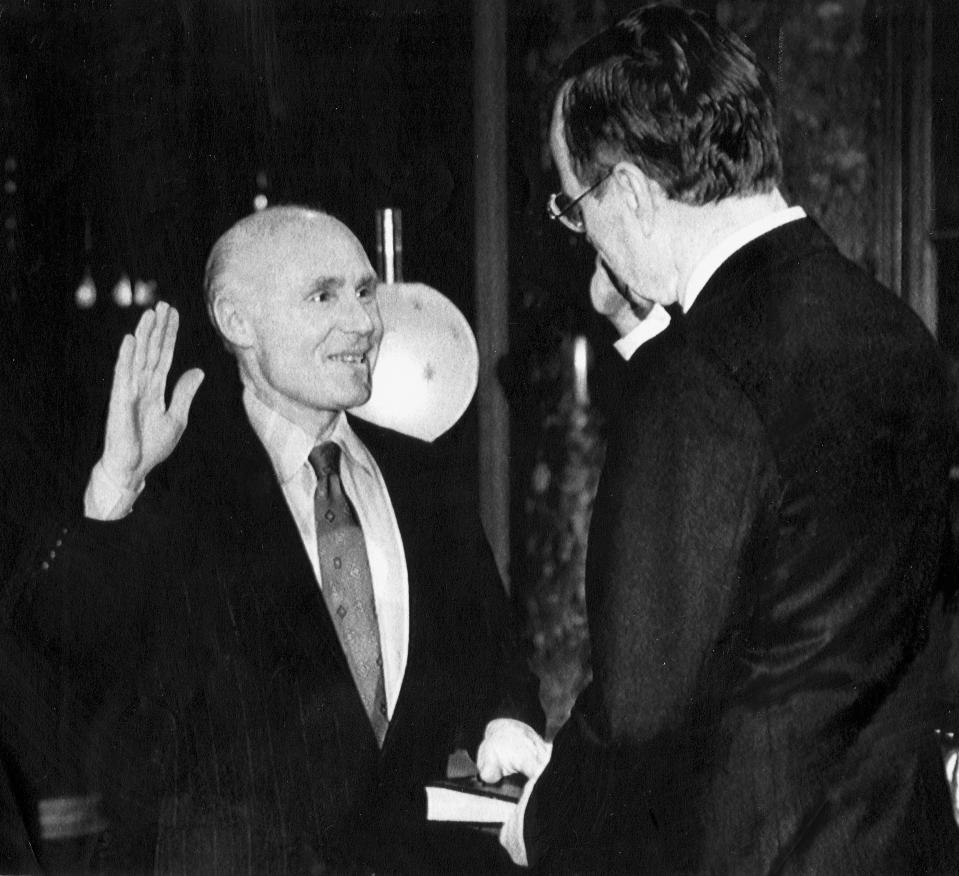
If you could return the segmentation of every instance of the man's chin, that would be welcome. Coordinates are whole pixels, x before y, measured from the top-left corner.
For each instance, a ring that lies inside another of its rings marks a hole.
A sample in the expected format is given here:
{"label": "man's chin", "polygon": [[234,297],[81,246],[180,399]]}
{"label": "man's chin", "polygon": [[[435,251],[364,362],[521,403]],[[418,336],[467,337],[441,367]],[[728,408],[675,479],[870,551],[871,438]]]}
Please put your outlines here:
{"label": "man's chin", "polygon": [[370,384],[364,385],[366,386],[351,394],[348,402],[342,406],[346,409],[349,409],[362,406],[368,402],[372,394],[372,388]]}

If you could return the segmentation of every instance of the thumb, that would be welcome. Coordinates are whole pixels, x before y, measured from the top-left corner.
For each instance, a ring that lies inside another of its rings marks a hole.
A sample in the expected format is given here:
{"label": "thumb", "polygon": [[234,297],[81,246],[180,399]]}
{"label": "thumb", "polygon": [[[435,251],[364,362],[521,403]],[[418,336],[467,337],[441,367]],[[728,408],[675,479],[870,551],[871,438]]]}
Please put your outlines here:
{"label": "thumb", "polygon": [[198,368],[194,368],[187,371],[180,377],[174,389],[168,411],[168,415],[179,424],[185,427],[193,399],[205,376],[204,372]]}
{"label": "thumb", "polygon": [[495,783],[501,780],[504,774],[501,760],[494,744],[485,739],[481,744],[477,753],[476,763],[479,776],[484,783]]}
{"label": "thumb", "polygon": [[480,778],[484,783],[491,784],[495,784],[504,778],[504,771],[501,764],[496,759],[486,759],[482,765],[478,764],[478,773]]}

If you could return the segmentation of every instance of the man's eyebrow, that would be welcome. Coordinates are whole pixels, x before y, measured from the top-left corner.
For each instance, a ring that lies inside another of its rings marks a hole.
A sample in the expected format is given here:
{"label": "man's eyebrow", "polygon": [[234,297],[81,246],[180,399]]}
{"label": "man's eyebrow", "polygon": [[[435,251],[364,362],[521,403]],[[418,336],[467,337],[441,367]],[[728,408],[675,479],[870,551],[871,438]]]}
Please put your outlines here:
{"label": "man's eyebrow", "polygon": [[[312,282],[307,292],[307,295],[312,295],[318,292],[327,292],[341,290],[346,284],[345,278],[341,276],[324,276],[318,278]],[[374,271],[361,277],[357,284],[357,288],[368,286],[377,286],[381,284],[379,277]]]}
{"label": "man's eyebrow", "polygon": [[312,295],[318,292],[329,292],[338,290],[344,286],[345,282],[344,277],[332,276],[323,276],[315,279],[310,285],[307,291],[306,295]]}

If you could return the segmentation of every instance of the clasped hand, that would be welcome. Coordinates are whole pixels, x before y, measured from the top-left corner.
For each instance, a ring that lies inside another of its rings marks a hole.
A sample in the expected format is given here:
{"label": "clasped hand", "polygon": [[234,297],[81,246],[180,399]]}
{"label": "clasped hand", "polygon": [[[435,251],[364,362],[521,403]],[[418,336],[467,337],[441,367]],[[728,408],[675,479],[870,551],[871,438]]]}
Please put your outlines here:
{"label": "clasped hand", "polygon": [[477,765],[482,781],[493,783],[508,775],[520,772],[529,779],[524,789],[523,794],[512,814],[503,825],[500,832],[500,842],[515,863],[522,866],[528,865],[523,834],[523,825],[525,809],[536,780],[549,762],[552,746],[526,724],[512,719],[496,719],[487,725],[484,739],[477,753]]}
{"label": "clasped hand", "polygon": [[513,719],[501,718],[492,721],[487,725],[484,738],[477,752],[477,767],[481,780],[488,783],[494,783],[509,775],[520,773],[529,778],[537,777],[549,761],[551,747],[541,736],[525,723]]}

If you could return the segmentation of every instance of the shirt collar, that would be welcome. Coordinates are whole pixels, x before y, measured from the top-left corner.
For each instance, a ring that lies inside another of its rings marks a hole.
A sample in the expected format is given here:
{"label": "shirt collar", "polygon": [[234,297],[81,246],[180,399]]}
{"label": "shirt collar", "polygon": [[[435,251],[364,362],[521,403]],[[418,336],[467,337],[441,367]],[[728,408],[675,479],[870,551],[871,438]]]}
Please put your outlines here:
{"label": "shirt collar", "polygon": [[368,472],[372,470],[369,452],[354,433],[344,412],[340,412],[330,430],[322,436],[313,436],[259,399],[248,385],[243,389],[243,404],[252,427],[266,450],[278,479],[283,486],[294,478],[308,460],[309,453],[322,440],[331,440],[338,444],[351,463],[356,463]]}
{"label": "shirt collar", "polygon": [[737,251],[753,240],[785,224],[806,217],[805,211],[800,205],[776,211],[749,224],[723,239],[699,261],[691,274],[680,299],[680,303],[684,312],[688,312],[698,296],[713,275],[724,262]]}

